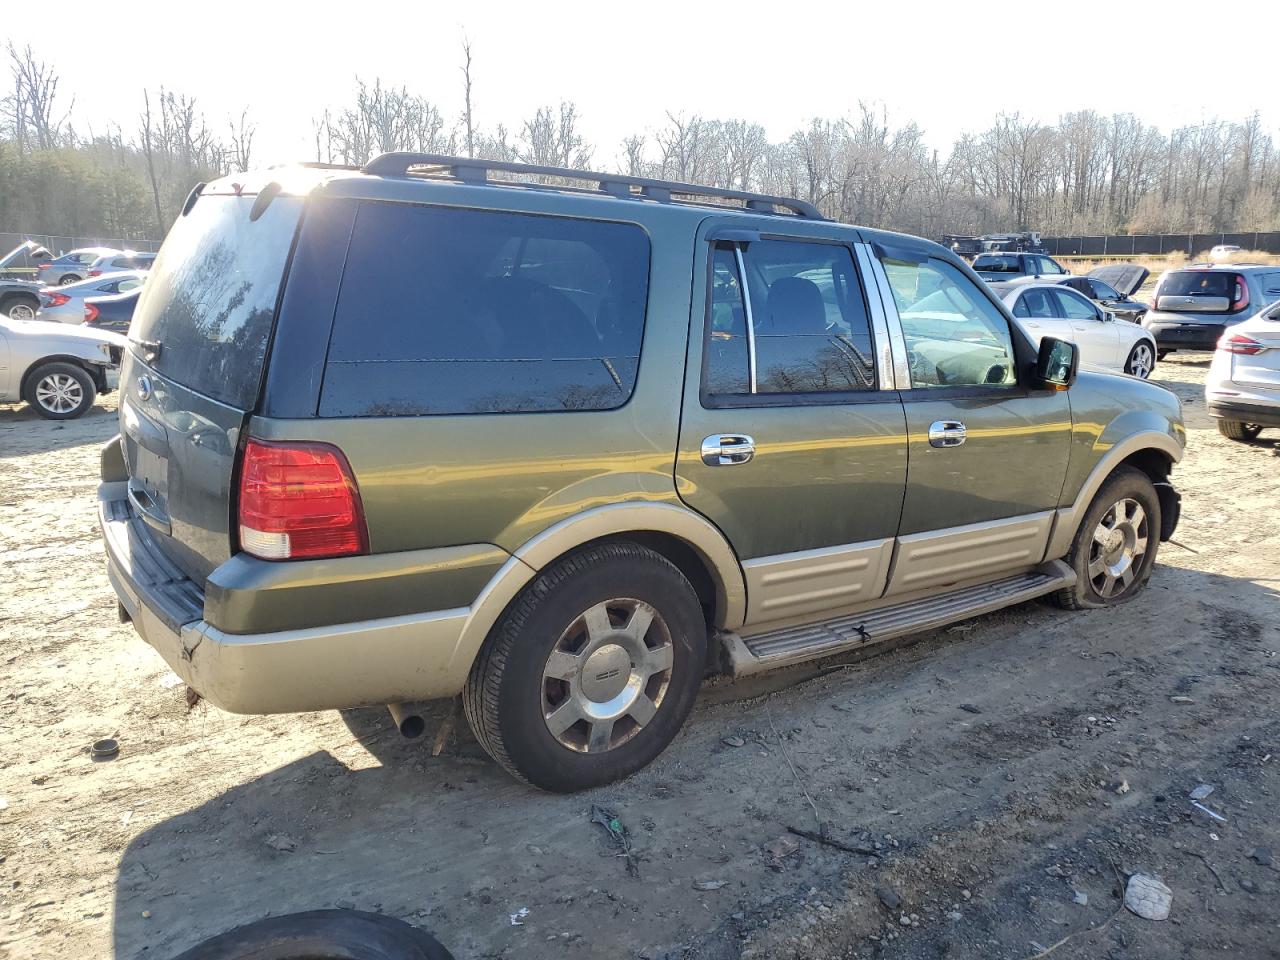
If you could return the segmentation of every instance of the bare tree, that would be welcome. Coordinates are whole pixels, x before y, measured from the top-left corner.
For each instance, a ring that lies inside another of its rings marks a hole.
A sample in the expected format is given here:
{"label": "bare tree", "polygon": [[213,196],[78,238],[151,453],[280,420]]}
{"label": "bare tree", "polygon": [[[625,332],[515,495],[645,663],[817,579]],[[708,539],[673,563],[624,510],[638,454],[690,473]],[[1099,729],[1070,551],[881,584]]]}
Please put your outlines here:
{"label": "bare tree", "polygon": [[474,157],[474,123],[472,97],[472,77],[471,73],[472,57],[471,43],[464,35],[462,46],[464,57],[464,64],[461,69],[464,77],[464,112],[465,146],[468,157]]}
{"label": "bare tree", "polygon": [[70,108],[60,113],[57,105],[59,79],[52,65],[36,58],[29,45],[20,52],[11,41],[6,45],[14,90],[1,102],[4,118],[18,149],[50,150],[61,143]]}
{"label": "bare tree", "polygon": [[248,122],[248,111],[246,107],[242,112],[237,123],[230,123],[230,141],[229,164],[234,170],[247,171],[251,166],[252,143],[256,130],[256,125]]}

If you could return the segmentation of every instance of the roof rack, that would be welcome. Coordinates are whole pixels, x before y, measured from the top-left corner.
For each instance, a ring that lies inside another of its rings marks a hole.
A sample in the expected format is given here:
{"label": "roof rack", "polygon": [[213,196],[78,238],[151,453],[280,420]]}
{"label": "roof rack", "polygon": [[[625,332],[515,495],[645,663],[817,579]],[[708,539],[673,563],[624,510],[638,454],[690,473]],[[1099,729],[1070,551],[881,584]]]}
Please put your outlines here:
{"label": "roof rack", "polygon": [[[822,220],[826,219],[813,204],[795,199],[672,181],[520,163],[411,152],[388,152],[375,157],[361,168],[361,173],[386,177],[421,177],[479,185],[561,189],[666,203],[676,202],[699,203],[698,198],[741,201],[745,209],[758,213],[779,214],[781,210],[804,219]],[[551,177],[595,183],[594,189],[489,178],[490,172],[521,174],[526,176]]]}

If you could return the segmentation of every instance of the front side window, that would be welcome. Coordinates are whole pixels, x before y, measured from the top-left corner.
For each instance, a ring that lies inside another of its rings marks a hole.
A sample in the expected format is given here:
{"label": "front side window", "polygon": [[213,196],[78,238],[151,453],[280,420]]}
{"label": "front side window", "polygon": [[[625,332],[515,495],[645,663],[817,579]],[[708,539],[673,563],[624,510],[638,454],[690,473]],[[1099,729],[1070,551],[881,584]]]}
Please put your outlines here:
{"label": "front side window", "polygon": [[1094,298],[1100,300],[1121,300],[1125,299],[1113,288],[1104,282],[1095,279],[1091,281],[1093,288]]}
{"label": "front side window", "polygon": [[719,243],[712,249],[705,390],[711,396],[811,394],[874,390],[875,386],[874,354],[869,318],[850,249],[841,245],[782,240],[761,240],[743,244]]}
{"label": "front side window", "polygon": [[362,203],[356,217],[336,309],[320,402],[320,415],[336,417],[601,410],[619,407],[629,399],[636,381],[648,291],[649,241],[644,229],[632,224],[370,201]]}
{"label": "front side window", "polygon": [[1092,303],[1072,291],[1063,289],[1063,290],[1050,291],[1057,297],[1063,316],[1072,320],[1099,320],[1097,311]]}
{"label": "front side window", "polygon": [[1039,266],[1038,269],[1042,275],[1061,275],[1066,272],[1054,261],[1046,257],[1038,257]]}
{"label": "front side window", "polygon": [[886,258],[883,263],[899,314],[906,345],[913,389],[981,386],[999,388],[1017,386],[1011,330],[1005,317],[966,275],[945,261],[931,259],[922,263],[909,263]]}

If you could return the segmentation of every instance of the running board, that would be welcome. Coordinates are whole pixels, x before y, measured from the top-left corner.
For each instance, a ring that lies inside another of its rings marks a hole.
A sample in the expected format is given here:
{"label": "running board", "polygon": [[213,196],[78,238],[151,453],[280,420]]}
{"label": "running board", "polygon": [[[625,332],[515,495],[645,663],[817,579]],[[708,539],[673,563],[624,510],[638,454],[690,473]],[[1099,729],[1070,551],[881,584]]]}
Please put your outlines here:
{"label": "running board", "polygon": [[1075,584],[1077,575],[1063,561],[1053,561],[1030,572],[922,599],[890,605],[803,626],[780,629],[744,638],[734,633],[719,634],[726,653],[730,674],[736,677],[836,654],[911,634],[929,630],[1035,598]]}

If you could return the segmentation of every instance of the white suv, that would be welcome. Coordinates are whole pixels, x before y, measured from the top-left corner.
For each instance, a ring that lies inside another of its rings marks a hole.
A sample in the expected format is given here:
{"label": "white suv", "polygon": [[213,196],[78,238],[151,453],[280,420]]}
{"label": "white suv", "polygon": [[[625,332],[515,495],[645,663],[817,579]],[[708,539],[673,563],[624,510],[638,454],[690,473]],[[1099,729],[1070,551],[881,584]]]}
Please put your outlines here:
{"label": "white suv", "polygon": [[1226,329],[1217,344],[1207,379],[1205,393],[1209,411],[1217,420],[1219,431],[1229,439],[1245,441],[1255,439],[1264,427],[1280,428],[1280,303],[1274,303],[1247,320]]}

